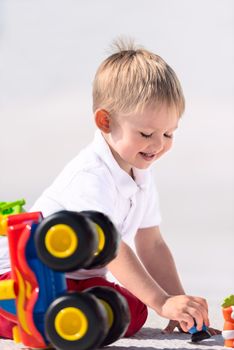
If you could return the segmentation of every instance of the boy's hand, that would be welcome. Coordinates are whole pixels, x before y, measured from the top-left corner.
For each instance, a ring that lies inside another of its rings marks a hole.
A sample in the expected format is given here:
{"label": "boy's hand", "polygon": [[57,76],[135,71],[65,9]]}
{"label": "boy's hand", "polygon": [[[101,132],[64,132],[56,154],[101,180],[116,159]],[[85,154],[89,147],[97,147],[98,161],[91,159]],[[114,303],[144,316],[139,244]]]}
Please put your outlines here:
{"label": "boy's hand", "polygon": [[[181,333],[185,333],[180,326],[180,324],[179,322],[174,320],[170,320],[168,324],[162,331],[163,334],[170,334],[177,328]],[[221,334],[221,331],[217,329],[210,327],[208,327],[208,329],[209,333],[213,336],[216,335]]]}
{"label": "boy's hand", "polygon": [[[196,326],[198,330],[201,330],[204,323],[208,328],[209,324],[208,313],[208,308],[206,300],[202,298],[198,297],[189,296],[183,295],[174,296],[167,298],[163,306],[162,306],[160,314],[164,317],[178,321],[182,330],[186,333],[194,324],[194,319],[196,322],[197,326]],[[174,326],[175,329],[176,325],[174,322],[170,327]]]}

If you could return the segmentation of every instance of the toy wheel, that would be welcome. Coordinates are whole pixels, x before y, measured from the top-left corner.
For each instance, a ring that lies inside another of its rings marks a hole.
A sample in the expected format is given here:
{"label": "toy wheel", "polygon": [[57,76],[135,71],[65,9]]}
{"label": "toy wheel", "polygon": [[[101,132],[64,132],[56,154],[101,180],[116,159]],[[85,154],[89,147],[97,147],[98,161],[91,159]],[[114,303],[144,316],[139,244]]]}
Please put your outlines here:
{"label": "toy wheel", "polygon": [[49,216],[42,221],[38,226],[35,233],[35,244],[38,256],[44,264],[57,271],[72,271],[84,267],[90,263],[97,248],[97,240],[96,233],[92,226],[92,224],[89,219],[78,213],[66,211],[60,211]]}
{"label": "toy wheel", "polygon": [[113,288],[101,286],[96,286],[98,287],[94,287],[84,290],[90,294],[95,295],[103,304],[106,310],[108,317],[108,322],[109,328],[108,333],[105,338],[100,345],[105,346],[111,344],[124,335],[129,325],[130,321],[130,317],[129,308],[127,302],[123,296],[115,290]]}
{"label": "toy wheel", "polygon": [[98,248],[93,259],[86,268],[90,269],[91,268],[99,266],[103,266],[107,264],[116,257],[119,243],[120,239],[120,236],[114,225],[110,219],[104,214],[100,212],[94,211],[82,211],[81,213],[95,224],[96,230],[98,237]]}
{"label": "toy wheel", "polygon": [[60,297],[53,301],[46,312],[45,321],[45,331],[49,340],[54,347],[61,350],[86,350],[93,349],[99,346],[103,339],[104,339],[108,329],[106,314],[105,310],[101,303],[92,295],[83,293],[72,292]]}

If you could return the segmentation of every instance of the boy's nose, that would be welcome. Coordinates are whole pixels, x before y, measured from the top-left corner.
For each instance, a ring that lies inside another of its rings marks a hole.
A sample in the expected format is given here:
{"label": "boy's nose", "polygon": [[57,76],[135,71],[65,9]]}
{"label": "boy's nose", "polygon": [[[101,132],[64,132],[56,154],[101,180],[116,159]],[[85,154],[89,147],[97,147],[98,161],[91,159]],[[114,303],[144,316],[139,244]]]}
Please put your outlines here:
{"label": "boy's nose", "polygon": [[157,154],[158,152],[159,154],[160,150],[161,152],[164,146],[163,139],[158,137],[154,139],[152,144],[152,148]]}

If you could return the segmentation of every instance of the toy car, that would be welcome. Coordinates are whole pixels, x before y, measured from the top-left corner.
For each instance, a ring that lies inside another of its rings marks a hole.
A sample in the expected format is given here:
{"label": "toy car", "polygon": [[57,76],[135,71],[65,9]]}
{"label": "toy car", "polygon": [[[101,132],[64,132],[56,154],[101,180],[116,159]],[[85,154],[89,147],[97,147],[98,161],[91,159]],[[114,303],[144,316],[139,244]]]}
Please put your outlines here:
{"label": "toy car", "polygon": [[195,321],[194,320],[194,325],[193,327],[189,329],[189,333],[192,334],[191,338],[191,342],[196,343],[206,339],[208,339],[212,336],[211,335],[207,328],[205,324],[203,324],[202,329],[203,330],[198,331],[196,326],[197,326]]}
{"label": "toy car", "polygon": [[114,289],[106,287],[95,287],[82,292],[68,292],[64,272],[78,269],[104,265],[116,256],[119,239],[119,235],[111,221],[102,213],[90,211],[86,212],[72,212],[63,210],[44,219],[40,212],[22,213],[11,215],[0,215],[0,234],[8,236],[11,263],[12,279],[0,282],[0,314],[17,324],[13,329],[13,337],[16,342],[21,342],[28,347],[44,349],[51,345],[60,350],[85,350],[94,349],[101,345],[106,345],[116,340],[125,333],[129,323],[129,312],[126,300]]}

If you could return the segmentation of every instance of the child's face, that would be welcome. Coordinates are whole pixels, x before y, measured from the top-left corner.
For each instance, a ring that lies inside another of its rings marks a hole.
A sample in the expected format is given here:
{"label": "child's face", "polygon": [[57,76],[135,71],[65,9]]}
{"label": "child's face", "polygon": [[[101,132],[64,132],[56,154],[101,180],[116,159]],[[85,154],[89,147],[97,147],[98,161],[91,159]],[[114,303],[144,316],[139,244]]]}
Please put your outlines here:
{"label": "child's face", "polygon": [[131,168],[134,167],[141,169],[146,169],[155,161],[168,151],[172,147],[173,137],[173,133],[178,126],[179,117],[175,108],[162,105],[156,108],[151,107],[147,108],[142,112],[124,116],[118,115],[111,119],[110,133],[105,135],[109,145],[116,160],[122,169],[131,174]]}

